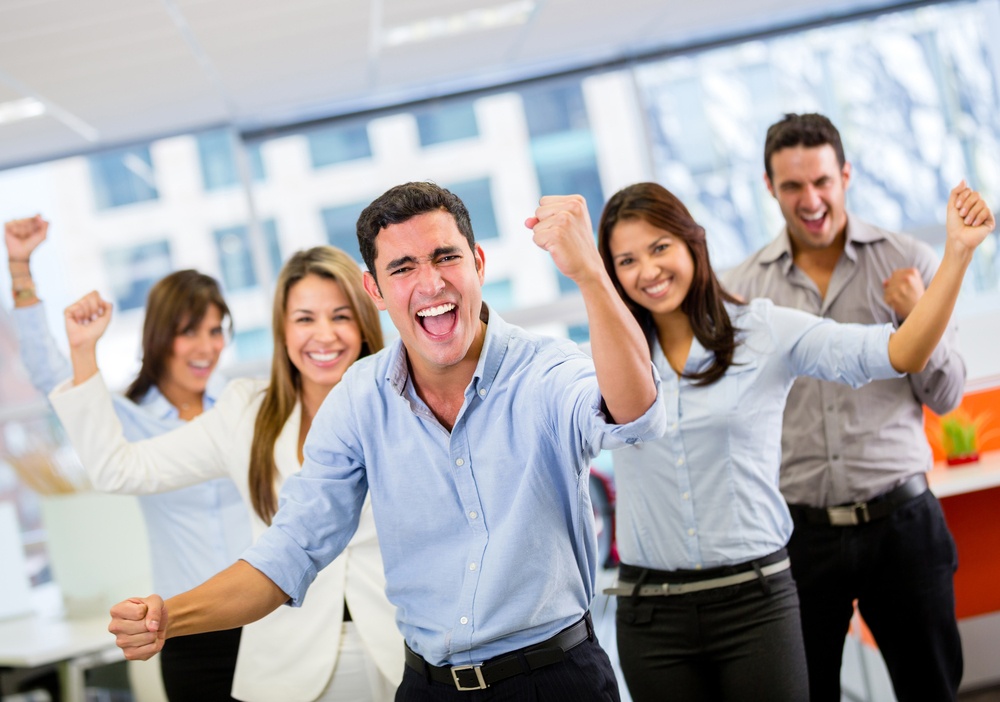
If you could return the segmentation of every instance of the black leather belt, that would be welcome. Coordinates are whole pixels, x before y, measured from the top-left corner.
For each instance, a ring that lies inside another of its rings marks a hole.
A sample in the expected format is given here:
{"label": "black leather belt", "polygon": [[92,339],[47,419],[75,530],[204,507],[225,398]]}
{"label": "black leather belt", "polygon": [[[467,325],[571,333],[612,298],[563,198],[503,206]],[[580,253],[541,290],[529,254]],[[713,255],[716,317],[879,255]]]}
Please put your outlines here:
{"label": "black leather belt", "polygon": [[795,521],[813,525],[852,526],[877,520],[889,515],[900,505],[924,493],[928,488],[926,476],[922,473],[911,477],[898,487],[866,502],[861,502],[824,508],[818,508],[810,506],[789,504],[789,509]]}
{"label": "black leather belt", "polygon": [[405,659],[406,665],[434,681],[452,686],[461,691],[485,689],[491,685],[508,678],[563,661],[565,652],[593,637],[589,611],[580,621],[543,642],[496,657],[481,664],[454,666],[433,666],[405,645]]}

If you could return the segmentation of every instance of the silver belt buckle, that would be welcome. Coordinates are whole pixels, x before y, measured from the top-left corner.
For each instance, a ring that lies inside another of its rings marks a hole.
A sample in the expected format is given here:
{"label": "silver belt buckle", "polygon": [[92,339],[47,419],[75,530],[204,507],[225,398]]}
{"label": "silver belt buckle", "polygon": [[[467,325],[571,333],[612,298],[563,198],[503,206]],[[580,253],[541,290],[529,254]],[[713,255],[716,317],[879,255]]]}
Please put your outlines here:
{"label": "silver belt buckle", "polygon": [[827,508],[827,514],[831,525],[836,526],[851,526],[869,522],[870,520],[867,503],[863,502],[859,502],[847,507],[835,507]]}
{"label": "silver belt buckle", "polygon": [[[451,675],[458,691],[482,690],[488,687],[483,677],[481,669],[481,665],[464,665],[462,666],[453,666],[451,669]],[[459,674],[468,671],[472,671],[475,675],[475,681],[469,685],[465,685],[459,678]]]}

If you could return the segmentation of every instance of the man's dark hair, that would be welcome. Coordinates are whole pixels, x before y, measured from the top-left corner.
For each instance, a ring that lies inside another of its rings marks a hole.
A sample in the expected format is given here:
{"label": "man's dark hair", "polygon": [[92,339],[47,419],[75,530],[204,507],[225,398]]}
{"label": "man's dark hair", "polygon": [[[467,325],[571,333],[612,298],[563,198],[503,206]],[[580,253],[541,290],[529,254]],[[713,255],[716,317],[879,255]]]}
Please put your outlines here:
{"label": "man's dark hair", "polygon": [[766,174],[769,180],[773,178],[771,158],[774,153],[783,149],[798,146],[810,148],[830,144],[833,148],[842,169],[846,162],[844,150],[839,132],[829,119],[823,115],[816,113],[801,114],[787,113],[781,120],[771,125],[768,129],[765,141],[764,156]]}
{"label": "man's dark hair", "polygon": [[377,198],[362,211],[357,222],[357,235],[361,256],[369,271],[377,279],[375,267],[376,251],[376,237],[381,230],[391,225],[402,223],[418,215],[439,210],[446,211],[452,215],[459,230],[467,240],[471,250],[475,251],[475,240],[468,212],[460,198],[448,190],[430,182],[411,182],[393,187]]}

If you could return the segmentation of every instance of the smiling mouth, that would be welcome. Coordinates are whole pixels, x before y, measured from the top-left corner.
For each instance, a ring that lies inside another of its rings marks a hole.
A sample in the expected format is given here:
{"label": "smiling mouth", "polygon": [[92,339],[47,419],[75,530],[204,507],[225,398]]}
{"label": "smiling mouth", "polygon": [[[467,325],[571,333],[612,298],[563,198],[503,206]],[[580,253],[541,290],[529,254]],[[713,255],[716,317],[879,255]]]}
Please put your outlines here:
{"label": "smiling mouth", "polygon": [[201,371],[208,370],[213,366],[212,362],[208,360],[193,360],[188,362],[188,365],[192,368],[197,371]]}
{"label": "smiling mouth", "polygon": [[813,230],[819,230],[825,222],[828,212],[825,208],[819,212],[815,213],[800,213],[800,218],[808,229]]}
{"label": "smiling mouth", "polygon": [[672,281],[672,279],[662,281],[654,285],[642,288],[644,293],[652,297],[658,297],[669,289]]}
{"label": "smiling mouth", "polygon": [[343,353],[340,351],[332,351],[328,352],[310,352],[306,353],[307,357],[320,364],[331,363],[337,359]]}
{"label": "smiling mouth", "polygon": [[455,324],[457,316],[456,312],[457,306],[453,303],[444,303],[438,305],[420,310],[416,313],[421,327],[429,334],[433,336],[443,336],[452,330]]}

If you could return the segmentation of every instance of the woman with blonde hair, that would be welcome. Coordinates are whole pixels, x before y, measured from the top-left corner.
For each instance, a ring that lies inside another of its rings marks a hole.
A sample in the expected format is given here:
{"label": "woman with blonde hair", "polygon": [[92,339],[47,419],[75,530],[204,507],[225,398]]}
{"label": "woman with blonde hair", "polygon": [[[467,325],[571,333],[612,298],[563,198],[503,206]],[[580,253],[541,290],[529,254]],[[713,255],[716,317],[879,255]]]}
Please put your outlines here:
{"label": "woman with blonde hair", "polygon": [[[113,396],[114,409],[127,439],[135,441],[171,431],[214,405],[225,384],[214,372],[226,341],[224,328],[231,315],[216,280],[195,270],[180,270],[154,283],[148,294],[143,326],[141,368],[123,396]],[[157,554],[152,564],[152,585],[167,596],[182,593],[228,566],[251,542],[248,512],[234,483],[227,477],[160,494],[140,496],[138,502],[143,515],[151,554]],[[34,252],[47,238],[49,223],[38,215],[6,222],[5,233],[15,308],[12,316],[18,333],[20,354],[34,387],[46,394],[73,373],[49,329],[44,303],[39,299],[29,263]],[[229,700],[241,630],[236,629],[179,639],[163,650],[161,674],[167,696],[175,701],[196,698],[208,702]]]}
{"label": "woman with blonde hair", "polygon": [[[231,476],[253,511],[252,526],[255,539],[264,531],[278,507],[277,495],[282,479],[300,469],[303,445],[316,411],[353,362],[382,348],[382,336],[377,310],[363,289],[361,270],[347,254],[327,245],[294,254],[284,267],[277,282],[273,311],[274,351],[269,382],[245,378],[231,382],[213,409],[184,427],[154,439],[131,444],[124,440],[96,365],[95,346],[109,319],[111,306],[92,293],[66,310],[66,323],[74,364],[74,380],[56,389],[51,399],[95,487],[108,492],[140,494],[168,490],[225,475]],[[402,673],[402,641],[394,622],[395,611],[384,596],[384,574],[369,505],[365,505],[356,535],[340,558],[318,578],[322,581],[301,608],[283,607],[243,630],[232,693],[235,698],[249,701],[390,700]]]}

